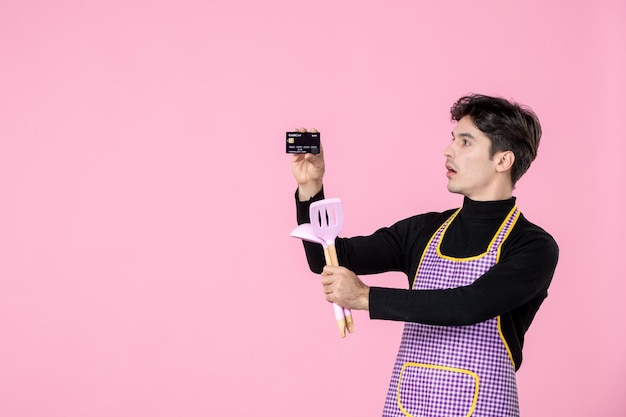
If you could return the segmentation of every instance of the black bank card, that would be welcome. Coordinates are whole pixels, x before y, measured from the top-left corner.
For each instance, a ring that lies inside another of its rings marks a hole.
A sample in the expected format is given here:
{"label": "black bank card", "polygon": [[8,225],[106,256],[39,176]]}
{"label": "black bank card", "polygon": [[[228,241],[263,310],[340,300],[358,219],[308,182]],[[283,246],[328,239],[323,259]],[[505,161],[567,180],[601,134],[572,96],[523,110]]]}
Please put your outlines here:
{"label": "black bank card", "polygon": [[286,132],[286,153],[299,154],[307,153],[318,154],[320,151],[320,132]]}

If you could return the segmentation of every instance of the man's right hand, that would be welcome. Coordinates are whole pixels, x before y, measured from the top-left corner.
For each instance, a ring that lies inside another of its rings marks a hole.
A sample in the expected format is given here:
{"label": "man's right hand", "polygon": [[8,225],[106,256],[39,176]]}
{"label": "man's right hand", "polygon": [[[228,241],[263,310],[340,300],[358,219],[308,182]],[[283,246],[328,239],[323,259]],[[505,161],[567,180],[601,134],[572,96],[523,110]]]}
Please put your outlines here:
{"label": "man's right hand", "polygon": [[[323,183],[323,177],[325,170],[323,148],[320,143],[320,154],[294,154],[292,157],[292,171],[298,185],[298,197],[300,201],[307,201],[312,197],[321,191]],[[299,132],[307,132],[306,128],[294,129]],[[318,132],[312,128],[311,132]]]}

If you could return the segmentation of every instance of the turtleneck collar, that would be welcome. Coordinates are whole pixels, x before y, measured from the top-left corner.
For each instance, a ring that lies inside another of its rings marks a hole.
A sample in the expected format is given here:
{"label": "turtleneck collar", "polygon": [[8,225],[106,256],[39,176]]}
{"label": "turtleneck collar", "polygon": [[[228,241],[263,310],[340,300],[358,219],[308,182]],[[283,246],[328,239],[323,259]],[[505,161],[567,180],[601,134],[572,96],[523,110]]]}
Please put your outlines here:
{"label": "turtleneck collar", "polygon": [[476,201],[472,200],[467,197],[464,197],[463,206],[460,215],[467,218],[467,217],[486,220],[491,219],[502,218],[506,216],[515,205],[517,199],[514,197],[505,200],[491,201]]}

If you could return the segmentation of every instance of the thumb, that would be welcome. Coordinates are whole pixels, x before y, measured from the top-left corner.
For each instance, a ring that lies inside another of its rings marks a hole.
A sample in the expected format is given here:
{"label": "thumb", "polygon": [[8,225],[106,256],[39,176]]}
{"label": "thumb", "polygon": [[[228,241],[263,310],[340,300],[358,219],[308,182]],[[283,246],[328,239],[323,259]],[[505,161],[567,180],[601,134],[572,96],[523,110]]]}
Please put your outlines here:
{"label": "thumb", "polygon": [[339,271],[343,269],[344,268],[339,266],[325,265],[321,274],[327,276],[339,273]]}

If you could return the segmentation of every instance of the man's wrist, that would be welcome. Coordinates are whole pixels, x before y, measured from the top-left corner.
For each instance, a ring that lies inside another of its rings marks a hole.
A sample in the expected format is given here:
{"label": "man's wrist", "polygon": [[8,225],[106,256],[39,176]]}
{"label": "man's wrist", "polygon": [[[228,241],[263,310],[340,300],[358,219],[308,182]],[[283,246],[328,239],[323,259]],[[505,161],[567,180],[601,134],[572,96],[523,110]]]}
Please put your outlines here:
{"label": "man's wrist", "polygon": [[369,303],[370,287],[368,286],[366,286],[364,290],[363,300],[362,302],[363,306],[362,310],[369,311]]}
{"label": "man's wrist", "polygon": [[316,195],[321,191],[323,187],[322,182],[319,183],[299,185],[298,190],[298,199],[300,202],[304,202],[308,201]]}

